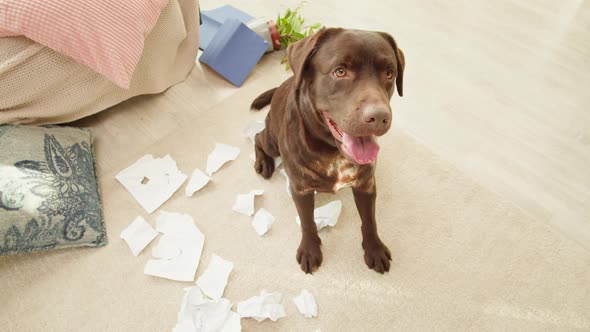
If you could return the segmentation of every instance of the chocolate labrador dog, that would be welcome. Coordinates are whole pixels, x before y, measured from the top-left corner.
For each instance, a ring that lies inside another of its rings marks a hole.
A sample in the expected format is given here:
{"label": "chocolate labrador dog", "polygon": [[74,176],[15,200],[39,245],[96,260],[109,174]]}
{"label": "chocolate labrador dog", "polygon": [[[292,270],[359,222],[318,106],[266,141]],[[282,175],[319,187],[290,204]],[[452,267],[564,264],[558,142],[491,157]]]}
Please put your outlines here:
{"label": "chocolate labrador dog", "polygon": [[296,256],[297,261],[304,272],[311,273],[317,269],[322,262],[321,242],[314,220],[314,192],[335,192],[344,187],[351,186],[362,223],[362,243],[365,261],[368,267],[380,273],[389,272],[391,256],[390,251],[378,236],[375,217],[376,186],[374,174],[379,147],[375,137],[385,134],[391,126],[391,113],[390,100],[397,85],[398,95],[403,96],[404,54],[390,35],[386,33],[330,28],[324,28],[313,35],[291,45],[288,49],[288,61],[295,75],[276,88],[265,92],[252,102],[252,109],[259,110],[270,103],[271,109],[266,118],[266,128],[255,136],[255,149],[256,155],[255,170],[265,178],[270,178],[274,171],[274,158],[281,156],[290,181],[290,188],[301,222],[302,237]]}

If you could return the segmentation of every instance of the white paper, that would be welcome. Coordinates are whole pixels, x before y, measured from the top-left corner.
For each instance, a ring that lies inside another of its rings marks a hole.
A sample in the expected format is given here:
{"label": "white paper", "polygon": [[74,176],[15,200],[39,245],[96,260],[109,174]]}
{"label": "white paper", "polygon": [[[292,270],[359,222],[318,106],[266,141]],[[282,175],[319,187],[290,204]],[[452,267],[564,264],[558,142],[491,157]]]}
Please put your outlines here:
{"label": "white paper", "polygon": [[185,192],[186,196],[191,197],[195,194],[194,193],[198,191],[204,187],[204,186],[212,179],[200,170],[201,169],[196,168],[193,172],[188,184],[185,189]]}
{"label": "white paper", "polygon": [[256,120],[258,121],[253,121],[250,123],[248,125],[243,131],[243,136],[248,138],[253,142],[251,143],[255,144],[255,135],[265,129],[265,125],[264,121]]}
{"label": "white paper", "polygon": [[194,327],[194,323],[193,325],[191,321],[185,321],[177,323],[173,329],[173,332],[195,332],[196,330]]}
{"label": "white paper", "polygon": [[285,170],[286,169],[281,169],[280,172],[280,174],[284,176],[286,180],[286,191],[289,197],[293,197],[292,196],[290,189],[290,180]]}
{"label": "white paper", "polygon": [[234,264],[214,254],[213,255],[207,269],[198,279],[196,283],[204,294],[215,300],[219,300],[223,295],[224,290],[227,284],[230,273],[232,271]]}
{"label": "white paper", "polygon": [[317,305],[313,296],[310,292],[305,289],[303,289],[301,293],[296,297],[292,299],[301,314],[308,318],[317,317]]}
{"label": "white paper", "polygon": [[153,156],[148,154],[141,158],[135,163],[119,173],[116,178],[131,194],[144,209],[149,213],[153,212],[171,197],[188,177],[177,169],[176,163],[168,154],[163,158],[158,158],[154,159]]}
{"label": "white paper", "polygon": [[240,332],[241,330],[241,319],[239,315],[235,312],[234,311],[230,311],[226,320],[221,330],[221,332]]}
{"label": "white paper", "polygon": [[168,236],[164,236],[160,238],[157,246],[152,249],[152,256],[155,258],[169,260],[176,258],[182,254],[182,249],[177,241],[175,237]]}
{"label": "white paper", "polygon": [[240,152],[239,148],[224,144],[216,143],[214,150],[210,153],[208,157],[206,169],[206,173],[210,176],[219,169],[227,162],[235,160],[239,156]]}
{"label": "white paper", "polygon": [[139,215],[130,225],[121,232],[120,237],[127,242],[128,245],[134,256],[138,256],[141,251],[158,235],[158,232],[154,230],[150,224],[146,222],[144,218]]}
{"label": "white paper", "polygon": [[282,304],[280,304],[282,296],[281,293],[269,293],[262,289],[260,296],[255,296],[243,301],[239,302],[237,306],[237,312],[242,318],[247,317],[253,318],[260,322],[266,319],[270,319],[274,321],[286,316],[284,308]]}
{"label": "white paper", "polygon": [[257,234],[260,236],[264,235],[271,227],[275,219],[266,209],[262,208],[258,210],[258,211],[254,217],[252,224]]}
{"label": "white paper", "polygon": [[224,298],[214,301],[205,299],[198,287],[193,287],[189,288],[185,288],[185,292],[177,319],[177,323],[173,331],[177,332],[194,331],[210,332],[217,331],[237,332],[241,330],[239,316],[236,323],[236,314],[230,311],[232,305],[230,301]]}
{"label": "white paper", "polygon": [[[331,227],[335,226],[338,221],[341,211],[342,207],[342,203],[340,200],[336,200],[314,210],[314,219],[318,231],[325,227],[329,226]],[[301,223],[299,215],[296,218],[296,223],[299,224]]]}
{"label": "white paper", "polygon": [[147,261],[144,270],[144,274],[180,281],[193,281],[198,267],[204,243],[204,236],[194,223],[193,219],[190,215],[161,211],[157,219],[156,226],[156,230],[162,234],[158,245],[153,249],[152,254],[156,259],[151,259]]}
{"label": "white paper", "polygon": [[252,216],[255,212],[255,208],[254,204],[255,196],[261,195],[265,192],[262,190],[253,190],[246,194],[241,194],[237,195],[235,202],[232,209],[237,212],[248,216]]}
{"label": "white paper", "polygon": [[274,159],[275,163],[275,168],[277,169],[281,166],[282,162],[282,157],[278,156],[280,157],[278,157]]}

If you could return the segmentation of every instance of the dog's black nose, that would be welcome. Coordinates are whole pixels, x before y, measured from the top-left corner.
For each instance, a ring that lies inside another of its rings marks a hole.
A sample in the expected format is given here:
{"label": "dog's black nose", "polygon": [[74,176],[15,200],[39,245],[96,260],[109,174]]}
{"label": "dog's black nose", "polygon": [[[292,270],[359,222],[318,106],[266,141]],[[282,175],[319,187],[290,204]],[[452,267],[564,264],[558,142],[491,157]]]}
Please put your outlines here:
{"label": "dog's black nose", "polygon": [[379,131],[389,128],[390,124],[391,116],[391,112],[387,107],[379,106],[369,106],[364,108],[362,116],[365,123],[369,126],[374,130]]}

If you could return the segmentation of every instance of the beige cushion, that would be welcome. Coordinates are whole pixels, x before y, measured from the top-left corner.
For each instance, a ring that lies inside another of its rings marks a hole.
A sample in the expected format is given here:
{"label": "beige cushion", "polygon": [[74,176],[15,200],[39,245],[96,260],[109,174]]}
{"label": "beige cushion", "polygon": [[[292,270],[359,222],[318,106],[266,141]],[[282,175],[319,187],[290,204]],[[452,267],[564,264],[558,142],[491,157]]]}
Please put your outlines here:
{"label": "beige cushion", "polygon": [[171,86],[184,80],[194,65],[198,47],[199,20],[197,3],[193,0],[171,0],[160,16],[158,22],[146,40],[144,51],[133,75],[129,90],[122,89],[102,76],[69,58],[23,37],[0,38],[0,107],[0,123],[37,124],[63,123],[72,121],[101,111],[137,95],[159,93]]}

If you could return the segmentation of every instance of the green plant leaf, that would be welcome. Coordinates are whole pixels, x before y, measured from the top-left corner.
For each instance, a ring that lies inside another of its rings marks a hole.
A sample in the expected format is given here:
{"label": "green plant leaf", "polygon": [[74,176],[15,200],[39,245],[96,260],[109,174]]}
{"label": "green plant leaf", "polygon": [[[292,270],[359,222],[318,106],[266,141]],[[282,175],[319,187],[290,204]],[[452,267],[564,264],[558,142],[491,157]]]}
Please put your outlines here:
{"label": "green plant leaf", "polygon": [[287,9],[282,16],[278,13],[276,25],[280,40],[281,48],[286,49],[291,43],[295,42],[315,33],[315,30],[321,27],[321,23],[316,23],[310,26],[306,26],[304,17],[301,14],[302,8],[308,4],[308,0],[303,0],[293,9]]}
{"label": "green plant leaf", "polygon": [[290,42],[288,38],[282,36],[282,37],[280,38],[281,48],[286,49],[288,46]]}
{"label": "green plant leaf", "polygon": [[298,32],[293,32],[293,36],[294,36],[296,40],[300,40],[306,37],[306,35]]}

